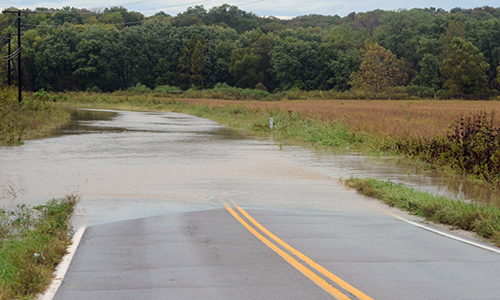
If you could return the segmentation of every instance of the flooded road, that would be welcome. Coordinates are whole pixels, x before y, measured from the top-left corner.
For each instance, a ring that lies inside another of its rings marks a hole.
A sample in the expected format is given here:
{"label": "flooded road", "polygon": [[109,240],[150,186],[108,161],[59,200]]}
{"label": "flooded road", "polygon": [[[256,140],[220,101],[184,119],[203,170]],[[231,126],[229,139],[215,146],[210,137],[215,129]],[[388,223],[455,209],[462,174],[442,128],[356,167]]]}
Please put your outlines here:
{"label": "flooded road", "polygon": [[[199,299],[201,294],[206,299],[330,299],[337,292],[353,299],[358,290],[376,299],[495,299],[500,291],[498,287],[500,262],[498,254],[421,229],[387,214],[388,207],[345,188],[339,181],[338,177],[369,176],[407,182],[422,189],[440,193],[447,190],[431,177],[389,158],[369,158],[356,155],[319,155],[312,151],[296,147],[287,147],[282,151],[273,141],[252,139],[209,120],[176,113],[80,110],[74,113],[77,120],[50,138],[29,141],[21,147],[0,148],[0,205],[35,204],[72,193],[82,196],[74,224],[87,228],[55,299]],[[315,264],[309,263],[298,251],[312,259]],[[327,270],[335,276],[326,276],[323,270]],[[338,281],[336,276],[345,280],[348,285]]]}
{"label": "flooded road", "polygon": [[321,153],[313,152],[296,147],[292,147],[293,151],[302,153],[296,156],[303,162],[309,166],[320,169],[329,176],[333,177],[348,178],[353,177],[366,178],[370,177],[400,183],[418,190],[457,199],[500,206],[500,193],[486,186],[471,182],[465,176],[456,174],[454,175],[444,174],[436,170],[427,170],[421,165],[417,163],[413,163],[402,157],[385,157],[367,156],[355,153],[343,154]]}
{"label": "flooded road", "polygon": [[282,209],[286,198],[286,209],[299,209],[328,211],[328,201],[314,199],[314,195],[307,201],[296,196],[297,188],[293,181],[320,179],[321,185],[330,185],[329,177],[293,159],[294,153],[280,150],[272,141],[257,141],[246,137],[209,120],[173,113],[110,111],[88,111],[82,110],[74,113],[77,121],[50,138],[28,141],[21,147],[0,148],[0,171],[1,206],[41,203],[50,199],[72,193],[82,196],[78,222],[94,224],[175,212],[199,210],[221,207],[219,199],[224,196],[236,197],[244,204],[254,204]]}
{"label": "flooded road", "polygon": [[[318,185],[318,189],[333,185],[346,196],[354,192],[345,190],[333,179],[352,177],[374,177],[403,183],[425,191],[498,204],[500,198],[497,193],[471,184],[459,178],[446,177],[435,173],[422,171],[417,167],[395,158],[376,158],[351,154],[347,155],[319,154],[311,150],[298,147],[285,147],[282,152],[273,141],[254,140],[209,120],[176,113],[80,110],[72,112],[74,122],[49,138],[31,141],[20,147],[0,148],[0,206],[41,203],[50,199],[74,193],[83,197],[79,207],[78,222],[93,224],[175,212],[202,210],[220,207],[220,197],[236,197],[243,205],[284,210],[332,212],[332,207],[328,200],[309,195],[307,200],[297,196],[297,180],[311,180],[311,184]],[[349,205],[343,204],[345,212],[349,212]]]}

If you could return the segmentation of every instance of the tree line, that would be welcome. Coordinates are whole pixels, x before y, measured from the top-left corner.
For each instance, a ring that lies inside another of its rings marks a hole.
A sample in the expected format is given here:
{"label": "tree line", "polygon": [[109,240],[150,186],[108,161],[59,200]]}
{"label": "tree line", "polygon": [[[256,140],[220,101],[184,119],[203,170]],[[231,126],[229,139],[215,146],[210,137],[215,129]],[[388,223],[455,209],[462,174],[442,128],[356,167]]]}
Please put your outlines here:
{"label": "tree line", "polygon": [[[449,11],[433,8],[390,11],[376,10],[363,13],[352,13],[344,17],[316,15],[302,16],[287,21],[272,17],[260,17],[228,4],[206,10],[203,6],[196,6],[174,16],[161,12],[149,17],[120,7],[114,7],[99,11],[70,8],[59,9],[37,8],[36,13],[22,16],[23,67],[25,90],[37,91],[41,89],[57,91],[82,90],[111,92],[141,85],[151,88],[168,85],[188,89],[206,89],[221,83],[237,87],[272,91],[303,90],[332,90],[340,92],[355,89],[377,92],[404,90],[417,95],[434,95],[445,97],[482,98],[498,95],[500,88],[500,8],[482,7],[471,9],[456,8]],[[8,51],[4,34],[15,33],[15,15],[3,13],[0,17],[2,56]],[[5,84],[6,70],[5,60],[1,60],[0,83]],[[18,47],[13,39],[13,49]]]}

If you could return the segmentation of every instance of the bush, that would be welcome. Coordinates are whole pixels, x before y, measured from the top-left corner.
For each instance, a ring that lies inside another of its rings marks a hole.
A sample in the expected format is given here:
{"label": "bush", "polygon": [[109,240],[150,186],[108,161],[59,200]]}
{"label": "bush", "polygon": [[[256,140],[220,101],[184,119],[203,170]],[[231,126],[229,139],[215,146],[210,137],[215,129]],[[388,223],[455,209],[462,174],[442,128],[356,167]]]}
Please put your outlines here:
{"label": "bush", "polygon": [[263,83],[259,82],[260,83],[256,84],[255,88],[256,90],[260,90],[263,91],[268,92],[268,90]]}
{"label": "bush", "polygon": [[95,86],[94,86],[90,88],[87,88],[86,92],[93,93],[102,93],[102,91],[99,87]]}
{"label": "bush", "polygon": [[411,96],[416,96],[420,98],[433,98],[437,95],[434,89],[427,87],[415,85],[411,85],[406,87],[405,86],[404,92]]}
{"label": "bush", "polygon": [[135,94],[142,94],[146,93],[151,92],[151,89],[144,85],[140,83],[138,83],[133,87],[131,87],[127,89],[127,93],[128,92]]}
{"label": "bush", "polygon": [[0,145],[11,145],[22,144],[22,140],[39,136],[65,124],[69,121],[70,117],[69,113],[54,106],[50,101],[62,99],[64,100],[64,96],[51,96],[43,90],[36,92],[32,98],[26,94],[21,103],[18,102],[16,90],[12,88],[0,89]]}
{"label": "bush", "polygon": [[158,92],[170,94],[177,94],[182,93],[182,91],[179,87],[167,85],[159,85],[161,86],[157,86],[154,90],[154,92]]}
{"label": "bush", "polygon": [[464,115],[459,118],[451,128],[446,137],[442,138],[426,139],[402,139],[396,142],[395,148],[400,152],[419,157],[423,160],[438,165],[447,165],[463,174],[476,176],[494,185],[495,187],[500,188],[500,122],[496,120],[495,113],[480,112],[475,114]]}

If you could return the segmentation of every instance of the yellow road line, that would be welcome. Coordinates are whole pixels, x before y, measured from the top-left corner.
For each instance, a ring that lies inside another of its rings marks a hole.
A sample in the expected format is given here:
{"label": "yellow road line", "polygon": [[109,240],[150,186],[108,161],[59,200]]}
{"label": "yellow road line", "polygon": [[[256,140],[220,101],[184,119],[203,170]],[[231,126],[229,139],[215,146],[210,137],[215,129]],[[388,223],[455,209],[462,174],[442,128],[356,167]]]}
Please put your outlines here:
{"label": "yellow road line", "polygon": [[337,284],[338,285],[345,290],[351,293],[361,300],[373,300],[373,299],[355,288],[314,261],[302,253],[295,249],[268,230],[254,219],[234,201],[230,201],[238,210],[244,216],[259,229],[284,248],[300,259],[305,262],[314,269]]}
{"label": "yellow road line", "polygon": [[305,266],[300,263],[295,259],[287,253],[279,248],[257,231],[235,212],[227,203],[223,201],[225,207],[233,217],[237,220],[247,229],[255,236],[270,248],[291,265],[316,284],[328,293],[340,300],[350,300],[350,298],[346,296],[341,292],[337,289],[332,286]]}

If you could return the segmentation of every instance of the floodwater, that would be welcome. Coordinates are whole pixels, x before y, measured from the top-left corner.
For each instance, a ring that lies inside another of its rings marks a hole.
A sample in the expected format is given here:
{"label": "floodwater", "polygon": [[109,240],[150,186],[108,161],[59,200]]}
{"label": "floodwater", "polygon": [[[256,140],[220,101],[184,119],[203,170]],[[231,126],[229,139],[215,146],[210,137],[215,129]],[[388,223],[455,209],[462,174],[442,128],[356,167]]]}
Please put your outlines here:
{"label": "floodwater", "polygon": [[[436,170],[426,170],[420,165],[409,161],[400,157],[377,157],[361,155],[356,153],[345,154],[315,153],[311,156],[305,159],[305,155],[300,155],[303,161],[309,165],[320,168],[328,175],[333,177],[348,178],[353,177],[366,178],[371,177],[403,184],[421,191],[462,200],[486,203],[500,207],[500,193],[488,187],[469,181],[465,176],[459,175],[448,175]],[[301,151],[296,148],[295,151]],[[306,150],[304,154],[308,154]]]}
{"label": "floodwater", "polygon": [[[422,190],[461,198],[498,204],[500,197],[489,190],[468,183],[462,178],[447,177],[436,173],[424,171],[400,159],[367,157],[354,154],[319,154],[311,150],[298,147],[286,147],[282,150],[271,140],[255,140],[209,120],[176,113],[97,110],[79,110],[72,112],[74,119],[71,124],[48,138],[28,141],[22,146],[0,148],[0,206],[9,207],[19,204],[37,204],[69,194],[81,195],[77,223],[95,224],[168,213],[208,209],[220,207],[220,199],[237,200],[239,204],[257,208],[284,209],[344,213],[354,210],[346,200],[357,195],[344,187],[336,179],[352,177],[372,177],[404,183]],[[367,204],[364,213],[372,213],[373,207]],[[333,196],[330,200],[325,194]]]}

